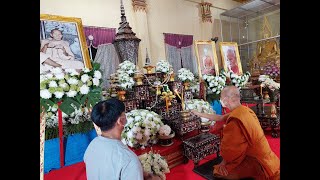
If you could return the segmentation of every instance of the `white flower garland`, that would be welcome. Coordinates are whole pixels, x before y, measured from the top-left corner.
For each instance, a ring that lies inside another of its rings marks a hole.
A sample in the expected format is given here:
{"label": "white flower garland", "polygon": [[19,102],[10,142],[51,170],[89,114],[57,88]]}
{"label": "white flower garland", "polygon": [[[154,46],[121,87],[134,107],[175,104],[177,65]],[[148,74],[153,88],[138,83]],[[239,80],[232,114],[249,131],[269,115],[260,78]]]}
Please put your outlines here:
{"label": "white flower garland", "polygon": [[128,146],[137,148],[141,147],[142,149],[147,146],[157,143],[158,139],[157,137],[160,127],[164,125],[162,121],[161,120],[161,116],[156,113],[155,112],[143,109],[136,109],[126,113],[127,119],[127,123],[125,126],[121,136],[122,136],[122,142]]}
{"label": "white flower garland", "polygon": [[139,156],[139,159],[142,165],[144,172],[151,173],[154,175],[157,175],[161,177],[161,179],[166,179],[165,173],[169,173],[170,171],[170,170],[166,161],[160,154],[152,153],[154,152],[148,152],[150,153],[145,153]]}

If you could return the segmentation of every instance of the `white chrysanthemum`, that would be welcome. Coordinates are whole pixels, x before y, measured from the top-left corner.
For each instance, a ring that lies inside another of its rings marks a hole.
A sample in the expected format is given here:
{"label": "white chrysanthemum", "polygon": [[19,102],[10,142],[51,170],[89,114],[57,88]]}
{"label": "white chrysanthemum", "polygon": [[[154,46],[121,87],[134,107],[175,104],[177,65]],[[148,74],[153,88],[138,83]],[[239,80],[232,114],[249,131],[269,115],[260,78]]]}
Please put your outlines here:
{"label": "white chrysanthemum", "polygon": [[67,83],[66,83],[59,84],[60,87],[65,88],[67,87]]}
{"label": "white chrysanthemum", "polygon": [[57,91],[58,92],[54,92],[55,97],[60,99],[61,98],[63,97],[64,93],[65,92],[61,92]]}
{"label": "white chrysanthemum", "polygon": [[100,82],[98,78],[93,78],[92,81],[93,81],[93,85],[98,86],[99,86]]}
{"label": "white chrysanthemum", "polygon": [[76,84],[74,85],[78,84],[78,80],[74,78],[71,78],[66,81],[70,84]]}
{"label": "white chrysanthemum", "polygon": [[88,86],[84,84],[84,86],[83,84],[80,88],[80,93],[83,94],[88,94],[89,90],[89,87]]}
{"label": "white chrysanthemum", "polygon": [[57,73],[59,74],[55,74],[55,77],[59,80],[64,79],[64,73]]}
{"label": "white chrysanthemum", "polygon": [[77,94],[77,92],[72,90],[70,90],[70,91],[66,93],[68,97],[75,97]]}
{"label": "white chrysanthemum", "polygon": [[51,71],[53,74],[58,74],[62,73],[62,69],[59,67],[54,67],[56,68],[52,68]]}
{"label": "white chrysanthemum", "polygon": [[49,99],[53,96],[52,95],[49,91],[48,89],[42,89],[44,90],[40,90],[40,97],[45,99]]}
{"label": "white chrysanthemum", "polygon": [[91,72],[90,71],[90,69],[86,68],[84,68],[81,70],[85,73]]}
{"label": "white chrysanthemum", "polygon": [[136,136],[136,139],[141,140],[143,136],[142,135],[139,131]]}
{"label": "white chrysanthemum", "polygon": [[40,75],[40,83],[45,80],[47,79],[45,75]]}
{"label": "white chrysanthemum", "polygon": [[88,82],[86,81],[89,80],[89,76],[87,74],[83,74],[81,77],[81,81],[84,83]]}
{"label": "white chrysanthemum", "polygon": [[58,87],[57,83],[55,82],[57,81],[50,81],[49,86],[50,87]]}
{"label": "white chrysanthemum", "polygon": [[49,73],[44,76],[48,79],[49,79],[53,78],[53,74]]}
{"label": "white chrysanthemum", "polygon": [[94,77],[98,79],[101,79],[102,76],[100,71],[94,71]]}

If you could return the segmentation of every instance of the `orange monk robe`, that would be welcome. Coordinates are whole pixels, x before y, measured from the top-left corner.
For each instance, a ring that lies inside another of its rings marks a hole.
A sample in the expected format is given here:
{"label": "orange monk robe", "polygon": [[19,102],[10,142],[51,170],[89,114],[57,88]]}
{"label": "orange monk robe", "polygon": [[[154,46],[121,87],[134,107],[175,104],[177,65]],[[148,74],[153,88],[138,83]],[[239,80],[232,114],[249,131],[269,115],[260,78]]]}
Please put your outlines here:
{"label": "orange monk robe", "polygon": [[[220,150],[221,155],[225,162],[226,162],[225,167],[228,173],[226,178],[237,179],[241,178],[252,177],[257,180],[264,179],[280,179],[280,160],[271,149],[266,138],[255,113],[249,108],[242,105],[232,111],[226,121],[226,125],[223,131],[223,135]],[[213,173],[219,177],[223,174],[220,170],[219,166],[224,166],[220,164],[214,167]]]}

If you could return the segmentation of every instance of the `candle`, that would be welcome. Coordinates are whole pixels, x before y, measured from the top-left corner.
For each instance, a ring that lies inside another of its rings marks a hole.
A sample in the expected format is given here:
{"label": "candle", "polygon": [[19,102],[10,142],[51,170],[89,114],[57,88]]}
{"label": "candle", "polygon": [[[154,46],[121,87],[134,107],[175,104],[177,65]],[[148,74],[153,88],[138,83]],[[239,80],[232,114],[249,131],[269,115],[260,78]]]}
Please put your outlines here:
{"label": "candle", "polygon": [[185,88],[182,88],[181,96],[182,110],[184,111],[185,110],[184,97],[184,93],[183,89]]}
{"label": "candle", "polygon": [[175,93],[179,98],[181,101],[181,98],[176,88],[174,91]]}

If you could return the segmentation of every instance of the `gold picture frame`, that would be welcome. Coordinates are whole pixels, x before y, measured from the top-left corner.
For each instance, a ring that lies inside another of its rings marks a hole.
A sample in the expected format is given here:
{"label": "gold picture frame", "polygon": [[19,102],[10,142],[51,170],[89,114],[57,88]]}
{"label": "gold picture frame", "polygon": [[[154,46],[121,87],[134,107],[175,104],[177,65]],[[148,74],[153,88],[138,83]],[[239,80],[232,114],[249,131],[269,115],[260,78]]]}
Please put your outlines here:
{"label": "gold picture frame", "polygon": [[52,29],[56,29],[60,30],[64,41],[68,42],[68,45],[70,45],[70,49],[71,51],[74,55],[74,60],[78,60],[82,62],[84,66],[85,67],[91,69],[92,67],[89,54],[85,36],[84,32],[81,18],[71,17],[67,17],[55,15],[45,14],[40,14],[40,43],[44,40],[49,39],[50,35]]}
{"label": "gold picture frame", "polygon": [[[220,52],[221,54],[222,64],[225,71],[225,72],[229,72],[231,69],[235,74],[239,75],[242,75],[243,73],[238,47],[237,43],[235,42],[219,42]],[[232,62],[229,61],[231,60]],[[229,59],[228,57],[229,55]]]}
{"label": "gold picture frame", "polygon": [[195,40],[194,42],[195,46],[195,50],[197,59],[198,70],[199,74],[199,78],[201,79],[203,74],[209,74],[218,76],[219,74],[219,69],[218,60],[216,52],[215,42],[210,40],[208,41],[199,40]]}

